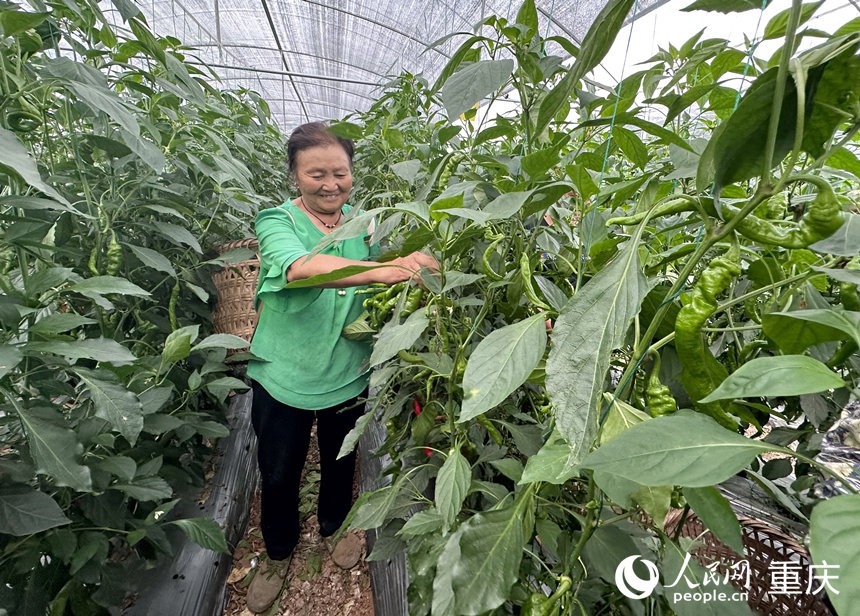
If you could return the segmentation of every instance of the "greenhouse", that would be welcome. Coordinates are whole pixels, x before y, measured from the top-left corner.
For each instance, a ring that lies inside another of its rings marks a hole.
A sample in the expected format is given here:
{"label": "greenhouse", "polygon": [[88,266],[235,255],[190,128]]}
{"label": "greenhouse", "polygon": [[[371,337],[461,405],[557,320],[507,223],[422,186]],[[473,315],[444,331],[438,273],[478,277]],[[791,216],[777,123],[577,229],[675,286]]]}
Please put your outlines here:
{"label": "greenhouse", "polygon": [[856,0],[483,0],[479,2],[290,0],[9,0],[0,11],[0,615],[355,616],[860,616],[860,19]]}

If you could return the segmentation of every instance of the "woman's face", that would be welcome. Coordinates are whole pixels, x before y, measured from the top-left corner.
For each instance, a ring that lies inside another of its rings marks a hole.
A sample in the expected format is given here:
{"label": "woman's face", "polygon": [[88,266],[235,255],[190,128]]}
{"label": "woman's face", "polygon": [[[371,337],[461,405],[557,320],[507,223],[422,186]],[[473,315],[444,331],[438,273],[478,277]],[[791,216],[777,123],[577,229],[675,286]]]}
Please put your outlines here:
{"label": "woman's face", "polygon": [[327,214],[337,213],[346,202],[352,187],[352,177],[348,155],[340,145],[333,145],[313,147],[299,151],[296,155],[295,166],[295,181],[305,206],[318,213]]}

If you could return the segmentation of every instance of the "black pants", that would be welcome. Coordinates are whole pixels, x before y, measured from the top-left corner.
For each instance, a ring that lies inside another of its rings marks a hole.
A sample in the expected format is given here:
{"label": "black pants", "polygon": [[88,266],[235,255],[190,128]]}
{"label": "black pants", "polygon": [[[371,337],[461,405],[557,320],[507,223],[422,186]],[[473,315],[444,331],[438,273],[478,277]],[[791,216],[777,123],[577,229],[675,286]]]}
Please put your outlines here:
{"label": "black pants", "polygon": [[356,456],[354,452],[338,460],[336,458],[345,437],[363,413],[364,407],[356,398],[334,407],[317,411],[293,408],[274,399],[259,383],[252,381],[252,424],[258,440],[258,464],[261,475],[261,529],[269,558],[279,560],[288,558],[298,542],[300,529],[299,510],[300,481],[310,442],[311,429],[315,416],[317,420],[317,436],[320,458],[321,474],[318,505],[318,518],[321,536],[329,536],[336,532],[346,518],[352,503],[352,490]]}

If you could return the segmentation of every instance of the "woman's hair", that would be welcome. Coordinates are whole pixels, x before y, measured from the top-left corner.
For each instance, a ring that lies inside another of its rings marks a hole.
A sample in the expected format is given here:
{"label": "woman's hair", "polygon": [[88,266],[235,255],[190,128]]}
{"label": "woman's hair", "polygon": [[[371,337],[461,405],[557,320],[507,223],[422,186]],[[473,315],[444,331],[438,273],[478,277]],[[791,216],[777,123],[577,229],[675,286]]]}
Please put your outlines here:
{"label": "woman's hair", "polygon": [[288,141],[287,149],[289,172],[294,175],[296,168],[296,160],[298,152],[315,147],[323,147],[333,145],[340,145],[346,153],[351,167],[353,159],[354,145],[352,140],[339,137],[331,133],[323,122],[312,122],[301,125],[294,129]]}

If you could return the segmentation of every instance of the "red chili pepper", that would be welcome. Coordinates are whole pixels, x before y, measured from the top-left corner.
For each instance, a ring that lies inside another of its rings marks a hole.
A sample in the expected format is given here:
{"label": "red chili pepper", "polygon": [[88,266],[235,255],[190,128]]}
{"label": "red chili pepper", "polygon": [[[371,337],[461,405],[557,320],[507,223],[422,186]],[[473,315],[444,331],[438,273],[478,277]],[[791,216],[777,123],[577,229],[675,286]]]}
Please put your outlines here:
{"label": "red chili pepper", "polygon": [[424,450],[425,455],[428,457],[432,456],[433,452],[433,450],[432,449],[428,447],[424,447],[423,452]]}
{"label": "red chili pepper", "polygon": [[417,398],[413,400],[413,405],[414,413],[416,416],[420,415],[422,411],[421,406],[418,399]]}

